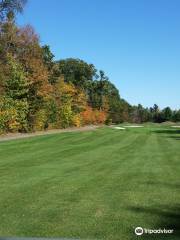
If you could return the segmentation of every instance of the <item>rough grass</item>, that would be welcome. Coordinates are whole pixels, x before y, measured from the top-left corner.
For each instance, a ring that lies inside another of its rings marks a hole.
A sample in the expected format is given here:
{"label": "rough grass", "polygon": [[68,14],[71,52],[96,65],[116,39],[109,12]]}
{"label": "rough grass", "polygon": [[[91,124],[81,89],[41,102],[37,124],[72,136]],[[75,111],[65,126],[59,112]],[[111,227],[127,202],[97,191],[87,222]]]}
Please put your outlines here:
{"label": "rough grass", "polygon": [[135,239],[134,228],[138,226],[146,228],[167,228],[174,229],[175,233],[169,236],[161,235],[140,237],[143,239],[180,239],[180,185],[179,181],[180,167],[180,130],[152,125],[139,129],[132,129],[120,130],[108,128],[104,128],[88,132],[65,133],[4,142],[0,142],[0,236],[53,237],[61,237],[85,239],[104,239],[113,240],[120,239],[124,240]]}

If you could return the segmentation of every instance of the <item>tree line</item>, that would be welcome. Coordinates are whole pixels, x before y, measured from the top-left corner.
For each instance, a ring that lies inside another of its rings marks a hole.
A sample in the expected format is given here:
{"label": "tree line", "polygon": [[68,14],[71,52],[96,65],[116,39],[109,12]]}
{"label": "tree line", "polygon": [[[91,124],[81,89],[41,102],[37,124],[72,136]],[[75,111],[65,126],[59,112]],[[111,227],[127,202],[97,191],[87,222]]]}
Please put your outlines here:
{"label": "tree line", "polygon": [[106,124],[126,122],[135,122],[139,123],[146,122],[180,121],[180,110],[173,111],[168,107],[162,110],[155,104],[152,108],[145,108],[141,105],[133,106],[119,96],[119,92],[115,85],[109,80],[104,71],[96,69],[95,65],[87,63],[83,60],[71,58],[57,61],[54,60],[54,56],[48,45],[41,46],[38,36],[32,26],[28,25],[20,28],[16,23],[15,18],[16,14],[23,11],[26,0],[0,0],[0,132],[24,132],[47,129],[58,128],[64,128],[72,126],[80,126],[88,124]]}

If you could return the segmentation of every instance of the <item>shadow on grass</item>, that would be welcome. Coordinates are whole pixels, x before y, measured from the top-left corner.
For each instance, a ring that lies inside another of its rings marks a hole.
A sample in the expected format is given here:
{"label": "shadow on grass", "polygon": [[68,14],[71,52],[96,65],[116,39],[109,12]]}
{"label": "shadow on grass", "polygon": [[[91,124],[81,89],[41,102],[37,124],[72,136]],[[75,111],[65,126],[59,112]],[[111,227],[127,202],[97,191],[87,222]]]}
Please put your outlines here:
{"label": "shadow on grass", "polygon": [[142,183],[145,185],[155,185],[153,186],[168,188],[173,189],[177,189],[178,192],[180,188],[180,183],[173,183],[161,182],[147,181]]}
{"label": "shadow on grass", "polygon": [[180,130],[178,129],[164,129],[162,130],[153,130],[153,132],[160,134],[161,134],[166,137],[171,138],[175,140],[180,140]]}
{"label": "shadow on grass", "polygon": [[[179,240],[180,238],[180,204],[176,204],[172,205],[172,204],[167,205],[163,204],[158,205],[160,206],[154,207],[143,207],[129,206],[128,210],[133,212],[137,214],[137,216],[141,214],[145,215],[145,217],[151,219],[155,219],[154,224],[149,228],[151,229],[160,229],[173,230],[173,234],[144,234],[140,236],[135,236],[138,238],[142,240],[151,239],[163,240],[164,239],[175,240]],[[168,192],[172,189],[179,191],[180,187],[180,183],[174,182],[176,183],[148,180],[150,181],[143,182],[141,183],[147,185],[151,185],[157,188],[163,188],[167,189],[167,193]],[[144,226],[140,226],[148,229],[148,228],[145,224],[144,222]]]}
{"label": "shadow on grass", "polygon": [[[173,230],[173,233],[169,234],[143,234],[141,238],[141,236],[138,236],[139,239],[168,239],[173,240],[180,239],[180,205],[175,206],[170,208],[169,206],[163,206],[165,205],[161,206],[163,207],[162,209],[158,208],[133,207],[129,207],[128,210],[129,210],[136,213],[137,215],[141,213],[147,214],[149,218],[156,218],[160,219],[149,229],[160,229]],[[147,228],[148,230],[148,227],[146,227],[145,225],[140,227]]]}
{"label": "shadow on grass", "polygon": [[168,137],[176,140],[180,140],[180,136],[170,136]]}
{"label": "shadow on grass", "polygon": [[152,131],[156,133],[169,134],[180,134],[180,130],[178,129],[164,129],[160,130],[154,130]]}

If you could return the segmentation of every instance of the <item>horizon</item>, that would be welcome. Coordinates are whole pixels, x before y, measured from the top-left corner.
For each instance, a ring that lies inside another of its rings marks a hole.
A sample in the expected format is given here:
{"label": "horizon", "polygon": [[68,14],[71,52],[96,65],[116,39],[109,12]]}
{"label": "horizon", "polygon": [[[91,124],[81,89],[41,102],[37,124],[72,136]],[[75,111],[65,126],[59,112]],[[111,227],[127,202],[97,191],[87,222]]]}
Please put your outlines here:
{"label": "horizon", "polygon": [[17,23],[21,25],[31,24],[40,37],[42,45],[49,45],[54,55],[56,60],[67,58],[78,58],[88,62],[94,64],[96,68],[104,70],[109,79],[119,90],[120,96],[132,105],[142,104],[145,108],[157,104],[161,109],[168,106],[175,110],[180,108],[179,96],[180,82],[180,63],[179,58],[180,52],[180,48],[179,44],[180,40],[180,19],[179,12],[180,2],[176,0],[172,2],[159,0],[158,2],[153,0],[149,3],[144,0],[140,0],[136,2],[130,0],[125,2],[114,0],[110,2],[100,0],[97,2],[94,0],[90,2],[81,0],[75,2],[71,0],[63,0],[60,2],[56,0],[49,2],[29,0],[23,14],[17,17]]}

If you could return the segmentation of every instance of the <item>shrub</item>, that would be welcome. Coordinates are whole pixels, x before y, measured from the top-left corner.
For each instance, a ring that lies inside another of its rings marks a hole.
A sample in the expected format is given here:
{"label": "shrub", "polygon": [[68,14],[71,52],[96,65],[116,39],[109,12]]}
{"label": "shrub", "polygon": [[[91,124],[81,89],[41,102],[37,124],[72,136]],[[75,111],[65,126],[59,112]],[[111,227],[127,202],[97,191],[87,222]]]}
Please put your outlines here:
{"label": "shrub", "polygon": [[107,118],[105,121],[106,126],[107,125],[111,125],[112,123],[112,119],[111,118]]}
{"label": "shrub", "polygon": [[76,114],[78,115],[73,116],[73,118],[72,122],[74,126],[79,127],[82,125],[82,120],[80,114]]}
{"label": "shrub", "polygon": [[106,113],[104,111],[100,110],[94,110],[90,107],[88,106],[85,111],[81,112],[81,115],[80,113],[82,120],[82,121],[84,125],[89,124],[101,124],[105,122],[106,118]]}

